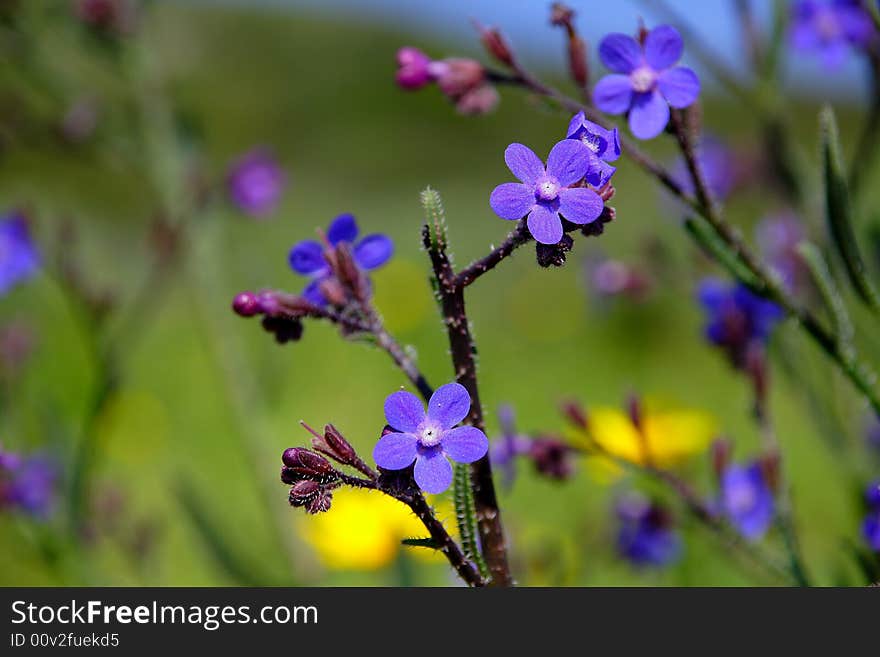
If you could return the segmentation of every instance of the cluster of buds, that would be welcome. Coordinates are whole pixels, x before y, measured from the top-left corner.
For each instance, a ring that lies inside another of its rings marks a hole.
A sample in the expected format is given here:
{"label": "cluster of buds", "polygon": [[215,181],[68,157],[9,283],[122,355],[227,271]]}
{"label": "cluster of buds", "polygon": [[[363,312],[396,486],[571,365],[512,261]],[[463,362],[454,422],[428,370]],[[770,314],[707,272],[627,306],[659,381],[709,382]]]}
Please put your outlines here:
{"label": "cluster of buds", "polygon": [[[564,233],[562,239],[556,244],[544,244],[536,241],[536,262],[541,268],[561,267],[566,263],[567,255],[573,248],[574,240],[568,233],[579,231],[586,237],[598,236],[604,233],[604,225],[614,220],[616,216],[616,210],[612,207],[606,205],[598,218],[591,223],[580,225],[569,222],[563,218],[562,222]],[[608,183],[596,191],[605,203],[614,196],[615,188]]]}
{"label": "cluster of buds", "polygon": [[499,98],[498,94],[482,64],[472,59],[454,58],[432,61],[424,52],[412,47],[403,47],[397,53],[398,70],[396,76],[396,81],[401,88],[408,90],[419,89],[433,82],[450,100],[461,114],[484,114],[490,112],[497,105]]}
{"label": "cluster of buds", "polygon": [[548,478],[561,481],[570,478],[574,472],[574,458],[577,450],[563,440],[555,437],[548,437],[541,436],[531,439],[527,455],[538,473]]}
{"label": "cluster of buds", "polygon": [[300,447],[292,447],[284,451],[282,458],[281,481],[291,486],[289,493],[289,504],[294,507],[303,507],[308,513],[313,514],[329,510],[332,500],[332,490],[338,487],[338,473],[328,460],[316,452]]}
{"label": "cluster of buds", "polygon": [[314,313],[320,309],[312,303],[300,296],[274,291],[262,291],[258,293],[245,291],[236,295],[233,301],[232,308],[239,316],[246,317],[262,316],[262,325],[265,330],[273,335],[279,344],[296,341],[301,338],[303,331],[302,318]]}
{"label": "cluster of buds", "polygon": [[366,483],[362,480],[356,480],[337,470],[325,456],[345,466],[353,468],[366,475],[369,479],[368,484],[378,476],[358,455],[353,447],[332,424],[325,425],[323,435],[302,422],[304,428],[312,434],[312,450],[302,447],[292,447],[285,450],[282,456],[283,467],[280,474],[282,482],[291,486],[288,498],[291,506],[304,508],[308,513],[313,514],[329,510],[332,500],[332,491],[345,483],[352,485],[356,482]]}

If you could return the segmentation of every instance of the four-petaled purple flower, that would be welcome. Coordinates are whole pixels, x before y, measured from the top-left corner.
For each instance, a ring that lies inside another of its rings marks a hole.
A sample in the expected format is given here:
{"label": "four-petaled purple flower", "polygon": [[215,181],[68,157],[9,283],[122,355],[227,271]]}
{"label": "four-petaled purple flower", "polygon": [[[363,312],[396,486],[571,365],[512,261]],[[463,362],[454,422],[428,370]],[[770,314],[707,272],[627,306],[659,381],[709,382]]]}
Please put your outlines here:
{"label": "four-petaled purple flower", "polygon": [[449,383],[438,388],[430,398],[427,413],[418,397],[408,392],[398,391],[387,397],[384,407],[387,422],[396,432],[385,434],[374,447],[373,457],[378,466],[388,470],[402,470],[415,463],[414,480],[423,491],[434,494],[444,492],[452,482],[453,470],[448,458],[461,463],[471,463],[483,457],[488,451],[488,439],[480,429],[468,425],[455,428],[470,412],[471,400],[467,390],[459,383]]}
{"label": "four-petaled purple flower", "polygon": [[[394,248],[392,240],[387,236],[380,234],[373,234],[366,236],[356,243],[359,231],[355,218],[350,214],[344,214],[335,218],[328,227],[326,239],[331,248],[341,243],[347,243],[353,246],[352,254],[356,263],[361,269],[368,271],[378,268],[388,261],[393,254]],[[322,281],[331,276],[331,270],[324,256],[325,247],[315,240],[305,240],[295,245],[291,250],[288,257],[289,263],[294,272],[313,278],[312,282],[304,290],[301,296],[322,307],[328,303],[319,289]]]}
{"label": "four-petaled purple flower", "polygon": [[575,140],[582,144],[588,157],[588,166],[586,177],[587,182],[594,187],[601,187],[610,181],[617,168],[607,163],[617,160],[620,156],[621,152],[618,128],[607,130],[601,126],[586,119],[583,110],[571,119],[567,132],[567,139]]}
{"label": "four-petaled purple flower", "polygon": [[852,46],[865,48],[876,34],[871,18],[859,0],[799,0],[792,5],[792,20],[789,33],[790,42],[794,48],[801,51],[817,53],[826,69],[833,70],[841,66]]}
{"label": "four-petaled purple flower", "polygon": [[707,339],[714,344],[725,349],[736,366],[742,367],[749,349],[752,345],[763,346],[766,342],[775,326],[784,316],[782,309],[776,304],[755,294],[743,284],[728,285],[716,279],[704,279],[699,286],[698,297],[707,317],[705,332]]}
{"label": "four-petaled purple flower", "polygon": [[880,552],[880,480],[875,480],[867,488],[865,492],[865,498],[868,508],[868,513],[862,525],[862,533],[866,542],[873,551]]}
{"label": "four-petaled purple flower", "polygon": [[277,208],[286,184],[286,175],[272,154],[266,148],[255,148],[242,156],[230,166],[227,181],[230,196],[233,203],[243,212],[254,217],[265,217]]}
{"label": "four-petaled purple flower", "polygon": [[767,481],[760,463],[756,462],[748,465],[729,465],[720,475],[719,509],[721,513],[742,536],[748,540],[757,540],[764,536],[772,523],[775,515],[775,506],[773,493]]}
{"label": "four-petaled purple flower", "polygon": [[691,69],[675,65],[681,57],[683,50],[683,41],[677,30],[666,24],[647,32],[643,45],[628,35],[616,33],[605,37],[599,45],[599,55],[605,66],[615,73],[600,80],[593,92],[594,103],[600,110],[612,114],[629,113],[629,125],[633,135],[641,139],[652,139],[663,131],[670,118],[670,108],[685,108],[695,102],[700,92],[700,80]]}
{"label": "four-petaled purple flower", "polygon": [[668,511],[658,504],[651,502],[640,494],[630,493],[618,500],[614,508],[617,519],[620,524],[617,536],[616,546],[619,554],[635,565],[660,567],[671,564],[682,555],[682,541],[672,522],[672,518]]}
{"label": "four-petaled purple flower", "polygon": [[0,220],[0,295],[7,293],[11,288],[33,276],[39,269],[41,262],[40,255],[30,233],[27,220],[21,213],[13,213]]}
{"label": "four-petaled purple flower", "polygon": [[583,179],[587,173],[590,161],[586,151],[579,142],[567,139],[556,144],[548,155],[546,167],[530,148],[518,143],[510,144],[505,151],[505,161],[508,168],[522,183],[504,183],[494,189],[490,197],[490,206],[499,217],[508,220],[519,220],[526,216],[528,229],[536,241],[543,244],[556,244],[562,239],[564,232],[560,214],[571,223],[581,225],[593,222],[601,215],[604,205],[603,201],[595,191],[584,187],[570,187]]}
{"label": "four-petaled purple flower", "polygon": [[45,518],[51,511],[55,496],[55,491],[58,474],[56,465],[47,458],[40,456],[25,457],[0,450],[0,509],[6,508],[17,509],[34,517]]}

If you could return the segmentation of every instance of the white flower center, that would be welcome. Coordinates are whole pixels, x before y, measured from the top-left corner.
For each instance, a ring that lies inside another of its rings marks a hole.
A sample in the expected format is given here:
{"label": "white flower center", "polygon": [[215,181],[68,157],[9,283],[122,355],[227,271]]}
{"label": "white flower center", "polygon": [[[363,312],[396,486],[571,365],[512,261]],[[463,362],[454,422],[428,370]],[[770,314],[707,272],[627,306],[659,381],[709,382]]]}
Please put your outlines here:
{"label": "white flower center", "polygon": [[639,93],[644,93],[652,90],[656,83],[657,76],[654,70],[647,66],[643,66],[634,70],[630,75],[630,79],[634,90]]}
{"label": "white flower center", "polygon": [[581,138],[582,143],[590,149],[594,153],[598,154],[600,147],[600,138],[596,135],[586,132]]}
{"label": "white flower center", "polygon": [[432,447],[438,445],[441,441],[442,432],[439,427],[432,425],[426,425],[421,430],[419,440],[422,446],[427,447]]}
{"label": "white flower center", "polygon": [[559,196],[560,185],[555,179],[547,177],[537,181],[535,191],[536,197],[540,200],[549,202],[554,200]]}

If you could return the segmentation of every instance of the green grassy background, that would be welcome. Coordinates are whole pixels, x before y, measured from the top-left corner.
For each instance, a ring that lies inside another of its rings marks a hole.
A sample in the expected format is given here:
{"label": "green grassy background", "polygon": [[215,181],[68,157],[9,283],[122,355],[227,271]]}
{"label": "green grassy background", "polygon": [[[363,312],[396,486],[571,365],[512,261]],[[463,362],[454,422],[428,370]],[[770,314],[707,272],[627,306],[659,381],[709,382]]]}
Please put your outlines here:
{"label": "green grassy background", "polygon": [[[5,515],[0,518],[0,584],[211,585],[238,583],[364,584],[452,583],[444,565],[427,567],[405,556],[386,570],[371,573],[323,571],[297,531],[309,519],[286,507],[286,489],[276,480],[280,451],[308,439],[296,422],[333,422],[367,454],[383,422],[382,401],[404,381],[383,353],[340,339],[329,327],[308,324],[303,342],[280,348],[254,323],[231,314],[228,303],[238,290],[273,287],[297,290],[303,284],[286,267],[287,248],[342,212],[354,212],[364,231],[386,231],[398,245],[394,262],[374,276],[377,301],[391,330],[416,351],[420,367],[435,385],[452,378],[441,325],[427,285],[427,260],[419,248],[420,190],[431,184],[444,196],[456,261],[461,265],[486,252],[510,228],[487,207],[490,189],[509,178],[501,156],[507,143],[518,140],[544,154],[563,134],[568,118],[506,89],[499,110],[486,118],[458,117],[434,89],[406,95],[393,86],[393,54],[400,44],[415,43],[438,55],[448,50],[429,36],[399,34],[374,26],[286,13],[191,9],[162,5],[151,14],[145,38],[174,102],[199,141],[211,175],[221,178],[227,161],[257,142],[271,145],[289,172],[289,188],[273,220],[259,223],[219,206],[202,218],[188,259],[144,318],[143,332],[123,353],[121,386],[96,424],[95,499],[116,489],[124,501],[116,534],[90,542],[73,541],[61,517],[42,526]],[[635,166],[623,160],[616,178],[618,220],[597,240],[578,239],[566,268],[540,271],[527,248],[469,290],[468,305],[478,343],[481,395],[488,411],[511,402],[522,430],[561,429],[557,401],[574,395],[588,405],[617,405],[633,390],[713,413],[743,459],[757,450],[760,439],[750,417],[748,387],[701,339],[701,318],[692,296],[697,275],[716,271],[698,257],[680,227],[676,209]],[[40,237],[49,244],[63,218],[76,225],[85,275],[99,287],[116,289],[125,311],[150,259],[145,242],[158,194],[141,171],[106,151],[146,156],[117,134],[126,127],[112,110],[92,144],[62,149],[38,131],[10,141],[0,157],[0,204],[31,207]],[[660,572],[636,572],[614,557],[609,505],[616,488],[595,482],[583,471],[565,485],[542,480],[524,466],[514,490],[500,493],[519,581],[524,584],[601,585],[664,584],[742,585],[767,582],[740,569],[712,537],[683,519],[688,551],[680,564]],[[0,300],[0,318],[26,320],[38,334],[38,349],[4,405],[0,438],[9,448],[34,449],[50,444],[69,468],[96,375],[88,340],[57,283],[46,274]],[[819,584],[844,583],[853,570],[841,542],[856,538],[859,517],[850,477],[854,456],[835,454],[819,434],[799,386],[775,367],[772,406],[785,453],[807,560]],[[641,263],[648,245],[659,245],[667,255],[659,287],[646,304],[599,304],[587,294],[584,261],[591,252]],[[773,347],[786,349],[837,406],[854,442],[862,416],[851,392],[790,326],[785,326]],[[755,145],[755,124],[733,100],[709,100],[705,125],[738,145]],[[92,66],[44,55],[50,70],[114,100],[119,84]],[[730,216],[747,233],[766,210],[780,207],[771,188],[758,186],[730,205]],[[242,571],[209,546],[183,509],[182,488],[199,499]],[[816,151],[816,108],[801,102],[791,122],[806,153]],[[686,472],[707,494],[711,486],[706,458],[698,457]],[[40,36],[40,48],[61,49],[48,34],[76,47],[81,37],[63,29]],[[295,547],[295,577],[290,577],[276,522]],[[645,146],[660,159],[672,156],[671,145],[662,139]],[[151,547],[139,557],[130,556],[144,536]],[[854,133],[856,121],[844,120],[844,131]]]}

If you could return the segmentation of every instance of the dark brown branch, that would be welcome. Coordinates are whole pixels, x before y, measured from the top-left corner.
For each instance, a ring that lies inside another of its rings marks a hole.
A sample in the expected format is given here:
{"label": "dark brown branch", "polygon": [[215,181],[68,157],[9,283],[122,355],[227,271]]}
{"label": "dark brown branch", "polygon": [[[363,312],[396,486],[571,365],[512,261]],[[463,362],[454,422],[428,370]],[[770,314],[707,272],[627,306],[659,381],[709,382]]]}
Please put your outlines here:
{"label": "dark brown branch", "polygon": [[[478,390],[475,357],[475,347],[465,309],[464,287],[456,284],[456,277],[445,249],[445,236],[437,235],[432,240],[431,229],[427,224],[423,229],[423,242],[430,256],[450,345],[450,349],[457,382],[466,387],[471,399],[471,409],[467,420],[475,427],[486,430]],[[477,520],[484,557],[490,572],[492,586],[511,586],[513,582],[507,558],[507,547],[493,481],[490,461],[487,455],[471,465],[471,477]]]}
{"label": "dark brown branch", "polygon": [[492,250],[489,254],[469,265],[455,275],[454,286],[463,288],[468,286],[481,276],[492,269],[519,247],[531,241],[532,237],[528,230],[525,220],[522,220],[500,245]]}

